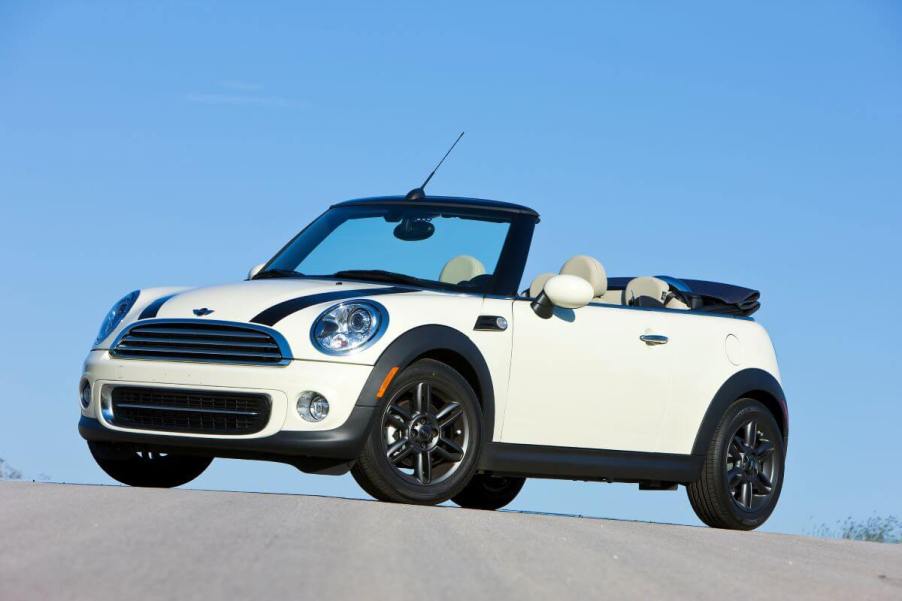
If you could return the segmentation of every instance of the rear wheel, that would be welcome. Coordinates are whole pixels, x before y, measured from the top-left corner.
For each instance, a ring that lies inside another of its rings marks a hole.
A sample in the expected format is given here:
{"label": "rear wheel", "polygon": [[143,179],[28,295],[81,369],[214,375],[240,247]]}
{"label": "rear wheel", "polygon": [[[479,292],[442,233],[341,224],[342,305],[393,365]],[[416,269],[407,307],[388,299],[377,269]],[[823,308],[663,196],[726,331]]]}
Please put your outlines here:
{"label": "rear wheel", "polygon": [[422,504],[435,504],[443,502],[458,494],[470,480],[475,469],[482,438],[482,415],[476,395],[465,379],[457,371],[442,363],[427,359],[416,362],[396,377],[389,389],[386,402],[359,458],[352,469],[352,475],[364,490],[377,499],[385,501]]}
{"label": "rear wheel", "polygon": [[477,474],[471,480],[463,490],[452,498],[453,502],[464,508],[491,510],[497,510],[507,505],[514,500],[522,488],[526,480],[522,477],[507,477]]}
{"label": "rear wheel", "polygon": [[751,399],[743,399],[733,404],[726,412],[716,430],[706,455],[700,479],[686,487],[689,500],[699,519],[712,527],[745,530],[757,528],[766,521],[774,509],[781,491],[785,457],[785,448],[782,434],[773,415],[761,402]]}
{"label": "rear wheel", "polygon": [[211,457],[166,454],[138,449],[129,445],[118,445],[107,443],[89,441],[88,445],[92,455],[100,468],[112,478],[128,486],[167,488],[176,487],[190,482],[202,474],[212,461]]}

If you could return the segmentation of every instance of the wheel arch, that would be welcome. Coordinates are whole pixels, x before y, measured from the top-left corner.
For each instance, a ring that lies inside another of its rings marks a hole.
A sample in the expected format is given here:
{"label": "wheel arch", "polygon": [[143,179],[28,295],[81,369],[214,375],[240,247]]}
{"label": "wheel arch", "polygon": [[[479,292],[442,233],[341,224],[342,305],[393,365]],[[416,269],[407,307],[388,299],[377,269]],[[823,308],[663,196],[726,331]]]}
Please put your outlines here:
{"label": "wheel arch", "polygon": [[439,325],[425,325],[412,328],[397,338],[383,351],[373,368],[356,402],[356,406],[378,406],[382,400],[377,397],[379,389],[391,370],[396,367],[401,371],[419,359],[428,358],[442,362],[456,370],[466,379],[473,389],[482,407],[484,420],[484,432],[490,436],[493,431],[495,414],[493,381],[488,366],[480,350],[465,334],[451,327]]}
{"label": "wheel arch", "polygon": [[733,374],[718,390],[705,413],[697,433],[692,449],[693,455],[704,455],[707,451],[716,428],[728,407],[738,400],[744,398],[752,398],[764,404],[773,414],[777,421],[783,435],[784,441],[788,443],[788,412],[786,400],[781,385],[772,374],[757,368],[748,368]]}

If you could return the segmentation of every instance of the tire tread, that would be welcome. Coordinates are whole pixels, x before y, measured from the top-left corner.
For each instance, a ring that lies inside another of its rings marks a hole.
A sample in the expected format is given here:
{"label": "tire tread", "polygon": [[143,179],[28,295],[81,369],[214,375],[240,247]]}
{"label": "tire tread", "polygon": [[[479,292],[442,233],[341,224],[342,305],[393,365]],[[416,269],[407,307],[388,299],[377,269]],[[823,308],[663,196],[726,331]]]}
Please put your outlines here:
{"label": "tire tread", "polygon": [[[698,480],[687,485],[686,489],[690,504],[700,520],[710,527],[724,529],[751,530],[761,525],[769,516],[778,499],[782,482],[784,466],[780,465],[779,481],[775,484],[778,488],[774,496],[770,510],[757,518],[740,519],[733,512],[730,505],[731,501],[722,490],[722,468],[723,444],[728,443],[724,439],[726,429],[743,413],[755,411],[764,413],[773,419],[772,413],[756,399],[742,398],[733,403],[725,412],[715,431],[705,456],[701,473]],[[780,456],[782,461],[783,454],[782,447]],[[733,432],[726,432],[727,437]]]}
{"label": "tire tread", "polygon": [[[397,376],[385,397],[391,399],[392,389],[408,375],[423,370],[441,374],[458,386],[475,406],[476,422],[473,426],[476,443],[473,450],[474,458],[470,460],[470,467],[465,472],[453,476],[454,484],[447,488],[438,496],[433,492],[420,494],[405,494],[399,491],[379,463],[382,459],[378,454],[376,441],[381,434],[380,422],[374,424],[364,450],[351,469],[352,476],[366,493],[380,501],[414,504],[433,505],[446,501],[458,494],[466,485],[475,470],[483,438],[481,414],[481,410],[476,393],[464,377],[449,365],[432,359],[421,359],[410,365]],[[381,409],[377,414],[381,420]]]}

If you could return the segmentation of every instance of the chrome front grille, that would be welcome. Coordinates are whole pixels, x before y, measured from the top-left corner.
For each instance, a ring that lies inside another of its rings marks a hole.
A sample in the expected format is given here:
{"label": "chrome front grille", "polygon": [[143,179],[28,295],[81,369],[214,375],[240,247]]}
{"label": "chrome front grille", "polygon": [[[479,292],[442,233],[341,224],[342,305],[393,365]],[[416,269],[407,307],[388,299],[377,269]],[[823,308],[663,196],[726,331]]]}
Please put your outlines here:
{"label": "chrome front grille", "polygon": [[284,365],[290,360],[290,351],[284,338],[273,330],[256,325],[206,320],[158,320],[141,320],[127,328],[112,345],[111,355],[122,358],[274,365]]}
{"label": "chrome front grille", "polygon": [[114,425],[126,428],[175,432],[233,435],[252,434],[264,429],[270,417],[271,405],[269,398],[266,394],[172,389],[126,386],[120,386],[112,389],[108,418]]}

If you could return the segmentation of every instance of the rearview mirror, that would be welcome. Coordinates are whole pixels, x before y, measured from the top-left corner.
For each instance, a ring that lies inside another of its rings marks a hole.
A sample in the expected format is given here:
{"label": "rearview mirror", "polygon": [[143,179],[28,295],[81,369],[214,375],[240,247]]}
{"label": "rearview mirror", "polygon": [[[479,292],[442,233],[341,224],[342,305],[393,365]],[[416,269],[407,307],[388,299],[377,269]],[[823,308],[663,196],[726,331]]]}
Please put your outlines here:
{"label": "rearview mirror", "polygon": [[265,263],[261,263],[256,265],[249,270],[247,279],[252,280],[262,269],[265,265]]}
{"label": "rearview mirror", "polygon": [[594,289],[588,281],[577,276],[564,274],[552,277],[545,284],[542,292],[531,305],[536,314],[545,320],[552,316],[554,307],[569,309],[576,309],[586,306],[592,299],[594,295]]}
{"label": "rearview mirror", "polygon": [[435,226],[429,221],[425,219],[405,217],[394,229],[394,236],[399,239],[405,241],[421,241],[429,238],[435,233]]}

